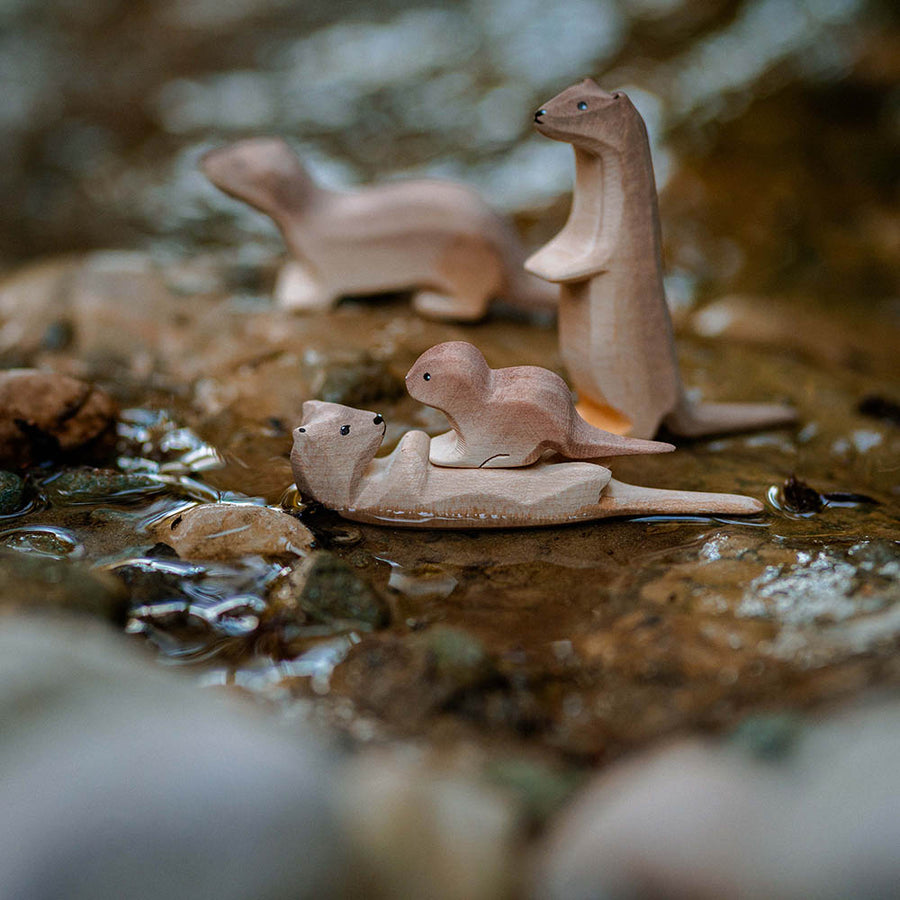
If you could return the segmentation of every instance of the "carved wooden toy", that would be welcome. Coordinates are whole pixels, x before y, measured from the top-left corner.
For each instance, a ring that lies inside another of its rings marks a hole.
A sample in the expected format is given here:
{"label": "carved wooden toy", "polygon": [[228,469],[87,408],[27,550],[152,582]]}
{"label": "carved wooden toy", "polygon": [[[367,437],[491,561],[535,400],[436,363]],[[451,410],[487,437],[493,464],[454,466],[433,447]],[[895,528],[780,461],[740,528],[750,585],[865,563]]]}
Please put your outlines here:
{"label": "carved wooden toy", "polygon": [[648,138],[643,121],[624,92],[607,93],[589,78],[561,92],[535,113],[535,127],[544,136],[574,145],[576,172],[573,202],[568,221],[560,233],[526,261],[526,269],[560,286],[559,327],[561,353],[579,397],[579,411],[594,425],[644,438],[653,437],[662,421],[675,434],[695,436],[791,423],[796,418],[792,409],[778,404],[692,403],[685,397],[675,352],[673,333],[663,287],[658,206]]}
{"label": "carved wooden toy", "polygon": [[281,270],[274,293],[280,305],[297,309],[329,309],[342,297],[414,289],[414,309],[431,318],[465,321],[481,319],[494,297],[527,309],[555,309],[558,292],[523,269],[525,254],[512,228],[473,191],[456,183],[433,180],[402,181],[345,192],[329,191],[315,184],[284,140],[255,137],[207,153],[200,164],[205,174],[221,190],[270,216],[280,230],[292,259]]}
{"label": "carved wooden toy", "polygon": [[406,376],[407,389],[414,399],[440,410],[447,416],[453,430],[431,440],[430,461],[435,465],[451,467],[506,468],[526,466],[534,462],[548,449],[571,459],[591,459],[629,455],[668,452],[676,449],[671,444],[624,437],[591,426],[577,414],[569,388],[559,375],[541,367],[525,365],[492,370],[477,347],[467,342],[447,342],[432,347],[420,356]]}
{"label": "carved wooden toy", "polygon": [[615,516],[652,513],[746,515],[761,512],[762,504],[751,498],[737,495],[650,489],[625,484],[612,479],[609,468],[590,462],[538,462],[526,468],[506,469],[442,468],[429,463],[430,440],[424,432],[409,431],[389,456],[376,458],[386,427],[381,415],[321,401],[304,402],[302,424],[295,429],[291,463],[300,494],[339,512],[345,518],[371,523],[428,528],[474,528],[553,525]]}

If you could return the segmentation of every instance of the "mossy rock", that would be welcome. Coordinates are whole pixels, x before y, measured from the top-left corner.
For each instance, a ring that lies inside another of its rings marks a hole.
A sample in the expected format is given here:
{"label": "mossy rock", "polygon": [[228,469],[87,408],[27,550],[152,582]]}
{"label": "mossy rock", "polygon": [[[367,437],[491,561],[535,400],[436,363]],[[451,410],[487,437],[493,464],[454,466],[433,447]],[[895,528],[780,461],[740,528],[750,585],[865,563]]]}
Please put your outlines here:
{"label": "mossy rock", "polygon": [[386,624],[389,617],[387,605],[368,583],[361,579],[349,564],[335,555],[326,551],[315,551],[292,572],[290,578],[293,600],[306,616],[314,621],[330,624],[345,622],[357,624],[367,629],[374,629]]}

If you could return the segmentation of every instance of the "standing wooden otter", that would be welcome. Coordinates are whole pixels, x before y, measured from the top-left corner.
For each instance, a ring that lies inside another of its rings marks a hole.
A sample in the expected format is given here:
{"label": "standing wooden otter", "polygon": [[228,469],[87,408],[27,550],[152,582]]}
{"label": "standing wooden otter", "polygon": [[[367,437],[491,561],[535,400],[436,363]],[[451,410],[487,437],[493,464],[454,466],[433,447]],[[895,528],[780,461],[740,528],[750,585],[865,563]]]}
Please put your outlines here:
{"label": "standing wooden otter", "polygon": [[534,311],[556,308],[556,290],[523,270],[525,254],[512,228],[472,190],[460,184],[435,180],[400,181],[348,192],[329,191],[315,184],[287,144],[276,137],[244,140],[207,153],[200,162],[205,175],[221,190],[270,216],[280,230],[292,259],[281,270],[274,293],[280,305],[297,309],[329,309],[343,296],[414,290],[414,307],[420,314],[437,319],[468,321],[482,318],[493,298]]}
{"label": "standing wooden otter", "polygon": [[796,419],[792,409],[778,404],[692,403],[685,399],[663,285],[658,204],[648,138],[643,121],[625,93],[604,91],[589,78],[559,94],[535,113],[535,127],[542,135],[574,145],[576,173],[572,210],[563,231],[525,262],[528,270],[560,286],[559,327],[561,354],[580,399],[579,410],[594,425],[644,438],[653,437],[662,422],[677,435],[696,436],[785,424]]}
{"label": "standing wooden otter", "polygon": [[478,348],[469,343],[456,341],[436,345],[421,355],[406,375],[406,386],[412,398],[445,412],[453,430],[431,440],[430,461],[436,465],[452,467],[503,468],[526,466],[534,462],[548,449],[571,459],[591,459],[639,454],[668,452],[675,449],[672,444],[628,438],[592,427],[577,414],[569,388],[560,376],[544,368],[533,366],[519,366],[492,370]]}
{"label": "standing wooden otter", "polygon": [[617,516],[659,513],[748,515],[763,511],[761,502],[739,495],[651,489],[625,484],[612,479],[610,469],[592,462],[538,462],[526,468],[506,469],[442,468],[429,463],[430,440],[423,431],[409,431],[390,455],[376,458],[386,427],[381,415],[323,401],[308,401],[303,404],[302,424],[293,431],[292,468],[300,495],[318,501],[349,519],[372,523],[425,528],[491,528],[553,525]]}

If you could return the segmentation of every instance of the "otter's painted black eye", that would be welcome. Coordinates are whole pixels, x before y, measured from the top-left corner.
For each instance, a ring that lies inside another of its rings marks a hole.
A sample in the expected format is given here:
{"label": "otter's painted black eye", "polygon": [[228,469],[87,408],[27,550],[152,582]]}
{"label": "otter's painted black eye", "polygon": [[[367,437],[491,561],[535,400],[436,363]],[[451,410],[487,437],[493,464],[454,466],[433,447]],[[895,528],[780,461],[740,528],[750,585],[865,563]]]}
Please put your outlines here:
{"label": "otter's painted black eye", "polygon": [[584,101],[579,101],[577,105],[577,108],[582,111],[586,110],[588,107],[587,103]]}
{"label": "otter's painted black eye", "polygon": [[301,433],[305,433],[306,431],[306,429],[302,427],[298,428],[297,431]]}
{"label": "otter's painted black eye", "polygon": [[350,432],[350,426],[348,425],[342,425],[340,428],[340,434],[343,435],[348,435]]}
{"label": "otter's painted black eye", "polygon": [[431,377],[430,373],[427,372],[423,374],[423,380],[427,381],[431,381]]}
{"label": "otter's painted black eye", "polygon": [[376,415],[373,420],[373,424],[374,424],[378,425],[383,423],[384,421],[382,416],[380,415]]}

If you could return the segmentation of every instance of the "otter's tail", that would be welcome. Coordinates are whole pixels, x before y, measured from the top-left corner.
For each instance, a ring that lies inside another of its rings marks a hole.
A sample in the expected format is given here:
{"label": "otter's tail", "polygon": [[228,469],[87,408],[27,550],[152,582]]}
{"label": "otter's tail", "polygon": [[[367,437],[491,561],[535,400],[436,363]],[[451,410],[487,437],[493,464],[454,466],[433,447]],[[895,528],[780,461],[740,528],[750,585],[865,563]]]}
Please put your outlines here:
{"label": "otter's tail", "polygon": [[633,438],[609,432],[591,425],[580,417],[576,417],[573,438],[569,447],[562,450],[570,458],[585,459],[610,458],[619,456],[653,454],[675,451],[675,446],[669,443]]}
{"label": "otter's tail", "polygon": [[796,421],[796,412],[790,407],[780,404],[746,403],[691,403],[683,398],[678,407],[664,419],[664,425],[675,434],[687,437],[698,437],[733,432],[748,431],[791,424]]}
{"label": "otter's tail", "polygon": [[611,479],[604,490],[599,505],[605,516],[654,514],[687,515],[753,515],[764,511],[764,506],[759,500],[741,495],[670,490],[640,487]]}

